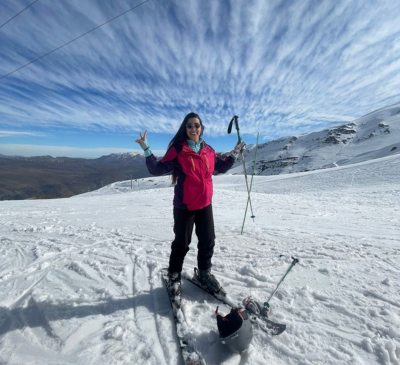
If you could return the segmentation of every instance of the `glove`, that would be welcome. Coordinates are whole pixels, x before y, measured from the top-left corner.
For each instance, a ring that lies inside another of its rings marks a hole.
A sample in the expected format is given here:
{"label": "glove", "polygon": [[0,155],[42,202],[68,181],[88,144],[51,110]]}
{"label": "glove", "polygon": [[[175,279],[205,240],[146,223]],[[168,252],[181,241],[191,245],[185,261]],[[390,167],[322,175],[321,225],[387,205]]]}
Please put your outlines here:
{"label": "glove", "polygon": [[147,139],[146,137],[144,140],[141,140],[145,142],[144,143],[140,143],[140,145],[142,149],[143,151],[144,149],[144,151],[150,147],[148,144]]}
{"label": "glove", "polygon": [[238,158],[241,152],[242,151],[246,149],[246,143],[244,142],[240,142],[242,143],[238,143],[235,147],[230,153],[233,158],[235,158],[235,161]]}
{"label": "glove", "polygon": [[140,139],[135,140],[136,143],[139,143],[142,149],[143,151],[144,149],[144,156],[147,157],[151,156],[152,154],[150,147],[148,144],[146,136],[147,134],[147,129],[142,137],[142,133],[140,133]]}
{"label": "glove", "polygon": [[147,157],[151,156],[152,154],[152,152],[149,145],[148,144],[147,139],[144,139],[145,144],[140,144],[141,147],[144,151],[144,156]]}

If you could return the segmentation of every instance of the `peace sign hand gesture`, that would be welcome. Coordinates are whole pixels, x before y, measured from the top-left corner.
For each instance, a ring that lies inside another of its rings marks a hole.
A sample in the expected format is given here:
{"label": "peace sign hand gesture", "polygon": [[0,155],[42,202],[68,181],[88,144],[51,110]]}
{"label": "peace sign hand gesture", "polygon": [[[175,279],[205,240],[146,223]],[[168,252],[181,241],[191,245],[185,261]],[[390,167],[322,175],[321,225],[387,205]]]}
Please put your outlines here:
{"label": "peace sign hand gesture", "polygon": [[146,136],[147,136],[147,130],[146,130],[143,135],[143,137],[141,131],[140,133],[140,139],[136,139],[135,142],[139,144],[140,144],[140,145],[143,150],[147,147],[148,147]]}

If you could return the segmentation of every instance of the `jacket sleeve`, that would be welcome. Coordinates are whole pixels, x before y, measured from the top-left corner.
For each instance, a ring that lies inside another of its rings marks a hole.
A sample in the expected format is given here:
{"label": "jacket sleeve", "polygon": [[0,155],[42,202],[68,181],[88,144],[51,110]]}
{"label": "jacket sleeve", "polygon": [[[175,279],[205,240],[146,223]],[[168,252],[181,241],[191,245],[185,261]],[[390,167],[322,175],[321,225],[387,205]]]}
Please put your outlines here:
{"label": "jacket sleeve", "polygon": [[226,157],[224,160],[220,159],[215,153],[215,171],[218,173],[226,173],[233,165],[235,161],[235,159],[231,156]]}
{"label": "jacket sleeve", "polygon": [[158,176],[166,174],[167,174],[173,170],[174,164],[173,160],[177,157],[177,152],[175,148],[171,147],[167,152],[165,156],[159,161],[158,162],[156,158],[153,154],[147,157],[146,158],[146,165],[151,175]]}

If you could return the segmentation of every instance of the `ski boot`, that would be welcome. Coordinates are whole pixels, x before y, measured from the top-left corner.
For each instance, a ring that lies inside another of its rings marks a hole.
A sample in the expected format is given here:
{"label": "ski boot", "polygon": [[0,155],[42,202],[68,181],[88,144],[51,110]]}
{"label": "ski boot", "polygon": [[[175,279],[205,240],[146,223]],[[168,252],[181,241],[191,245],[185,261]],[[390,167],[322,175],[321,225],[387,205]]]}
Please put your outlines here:
{"label": "ski boot", "polygon": [[211,269],[205,270],[198,270],[197,268],[193,268],[195,273],[194,278],[207,290],[215,294],[221,295],[225,296],[226,294],[225,290],[222,287],[218,281],[212,273],[211,275]]}
{"label": "ski boot", "polygon": [[168,291],[172,294],[173,297],[180,298],[181,296],[181,273],[176,273],[178,272],[172,273],[168,272],[168,278],[169,280],[167,286]]}
{"label": "ski boot", "polygon": [[260,316],[268,318],[269,310],[269,308],[262,306],[259,302],[255,301],[253,297],[251,296],[250,296],[244,299],[243,299],[242,303],[246,309],[247,310],[251,313],[258,315],[256,316]]}

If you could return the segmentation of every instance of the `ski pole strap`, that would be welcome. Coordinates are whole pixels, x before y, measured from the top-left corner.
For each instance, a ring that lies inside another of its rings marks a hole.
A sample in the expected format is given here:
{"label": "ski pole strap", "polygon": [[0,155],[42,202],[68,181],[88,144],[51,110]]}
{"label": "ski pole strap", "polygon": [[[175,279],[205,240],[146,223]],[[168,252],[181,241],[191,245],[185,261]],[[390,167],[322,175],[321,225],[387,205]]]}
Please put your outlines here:
{"label": "ski pole strap", "polygon": [[230,134],[231,134],[233,123],[235,117],[233,117],[230,122],[228,128],[227,133]]}
{"label": "ski pole strap", "polygon": [[228,127],[227,133],[230,134],[232,130],[233,122],[235,123],[235,127],[237,131],[238,139],[238,143],[241,143],[241,139],[239,129],[238,119],[239,117],[235,115],[231,120]]}

